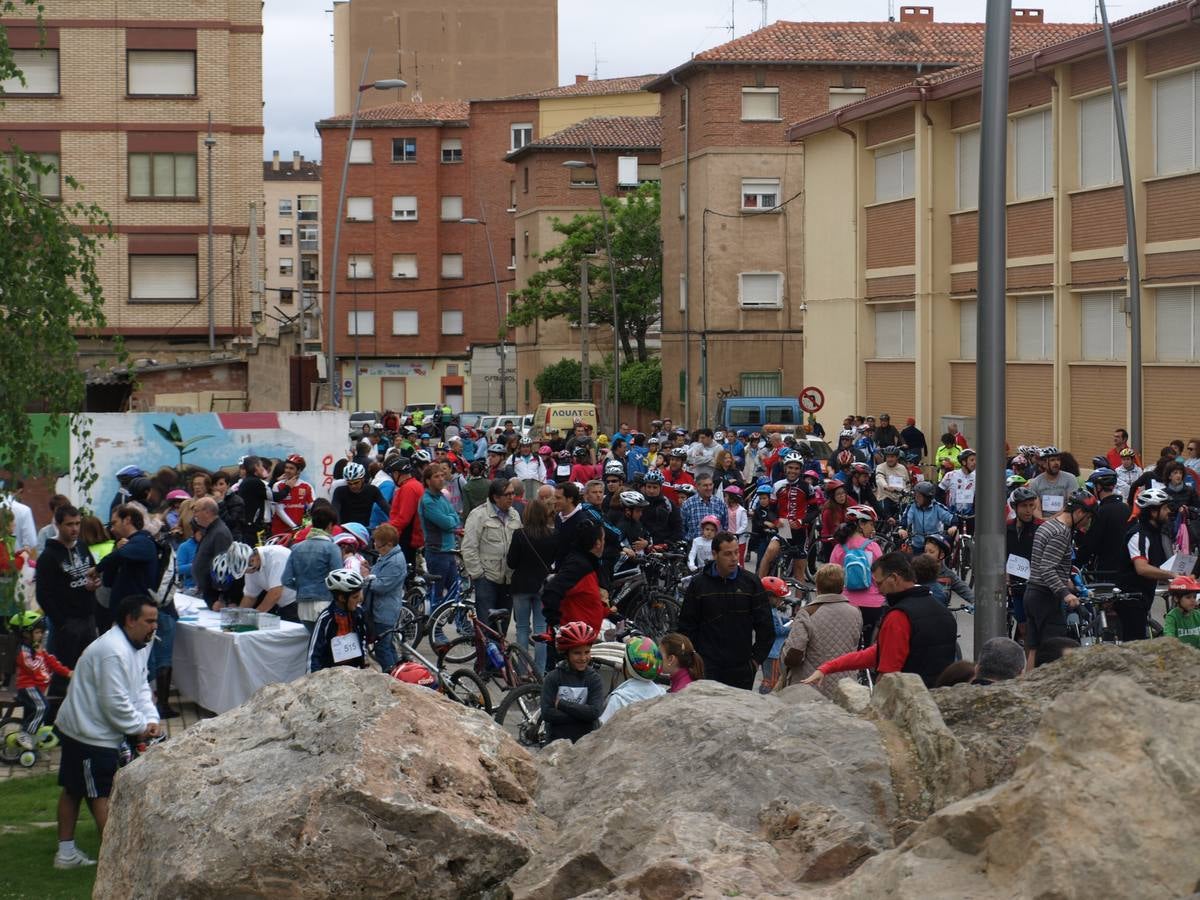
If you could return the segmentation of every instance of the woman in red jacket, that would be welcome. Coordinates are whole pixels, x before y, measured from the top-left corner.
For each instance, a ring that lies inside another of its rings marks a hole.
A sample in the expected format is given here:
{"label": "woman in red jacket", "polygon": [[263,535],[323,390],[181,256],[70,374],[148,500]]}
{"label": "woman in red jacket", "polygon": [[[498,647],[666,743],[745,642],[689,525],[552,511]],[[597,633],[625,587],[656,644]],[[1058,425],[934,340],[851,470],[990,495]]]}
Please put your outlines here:
{"label": "woman in red jacket", "polygon": [[[548,628],[552,630],[561,622],[584,622],[599,634],[605,617],[610,610],[601,562],[601,557],[604,547],[604,532],[599,522],[589,521],[579,525],[574,536],[574,545],[568,554],[557,564],[555,572],[542,588],[542,605]],[[552,668],[556,660],[551,660],[548,645],[547,672]]]}

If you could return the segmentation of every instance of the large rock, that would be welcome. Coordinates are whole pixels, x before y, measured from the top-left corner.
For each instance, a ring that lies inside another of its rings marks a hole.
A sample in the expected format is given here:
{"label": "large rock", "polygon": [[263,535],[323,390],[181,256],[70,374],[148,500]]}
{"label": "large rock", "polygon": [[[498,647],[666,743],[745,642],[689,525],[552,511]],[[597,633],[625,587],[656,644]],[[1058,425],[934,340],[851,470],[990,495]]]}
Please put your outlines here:
{"label": "large rock", "polygon": [[[1195,705],[1154,696],[1130,678],[1104,675],[1078,692],[1063,695],[1049,705],[1006,782],[943,808],[924,822],[899,848],[877,855],[837,885],[832,895],[843,900],[877,896],[901,900],[1038,898],[1064,900],[1116,897],[1152,900],[1191,896],[1200,882],[1200,857],[1188,850],[1188,840],[1200,827],[1200,726]],[[1180,672],[1180,688],[1191,687]]]}
{"label": "large rock", "polygon": [[195,726],[152,751],[121,772],[117,780],[97,873],[95,898],[395,897],[452,898],[483,896],[497,888],[529,858],[537,772],[528,754],[484,715],[469,711],[426,689],[407,686],[380,674],[340,668],[263,689],[243,706]]}
{"label": "large rock", "polygon": [[795,881],[839,878],[874,853],[891,846],[890,827],[896,812],[888,759],[874,724],[845,712],[805,686],[766,697],[703,680],[682,692],[622,709],[607,725],[573,745],[555,745],[544,754],[538,808],[552,823],[531,861],[510,882],[516,896],[544,900],[585,895],[638,896],[719,896],[728,890],[755,897],[794,893]]}

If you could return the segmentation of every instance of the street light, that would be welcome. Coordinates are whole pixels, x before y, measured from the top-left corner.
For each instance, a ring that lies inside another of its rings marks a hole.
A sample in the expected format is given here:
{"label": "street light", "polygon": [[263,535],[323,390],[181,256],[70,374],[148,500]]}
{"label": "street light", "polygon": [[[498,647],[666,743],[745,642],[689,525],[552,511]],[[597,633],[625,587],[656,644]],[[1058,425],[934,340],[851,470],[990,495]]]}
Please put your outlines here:
{"label": "street light", "polygon": [[500,401],[501,405],[500,416],[508,412],[506,385],[506,335],[507,325],[503,312],[503,305],[500,286],[492,242],[486,219],[478,218],[463,218],[458,221],[462,224],[483,226],[490,260],[495,293],[496,308],[498,319],[498,333],[500,344]]}
{"label": "street light", "polygon": [[[612,307],[614,359],[614,420],[612,424],[614,429],[619,427],[621,415],[620,406],[620,348],[619,315],[614,262],[612,252],[610,231],[604,202],[605,198],[600,184],[598,164],[594,146],[589,140],[588,147],[591,160],[590,166],[593,170],[595,177],[595,185],[600,203],[600,211],[608,261]],[[581,169],[589,167],[589,163],[577,160],[567,160],[562,165],[568,169]]]}
{"label": "street light", "polygon": [[350,125],[336,214],[332,257],[328,317],[328,332],[327,377],[330,387],[330,400],[333,407],[341,407],[341,400],[336,379],[340,382],[340,373],[335,372],[336,309],[340,238],[345,201],[351,150],[363,94],[368,90],[389,90],[407,87],[407,82],[400,79],[384,79],[364,84],[372,51],[368,49],[362,72]]}

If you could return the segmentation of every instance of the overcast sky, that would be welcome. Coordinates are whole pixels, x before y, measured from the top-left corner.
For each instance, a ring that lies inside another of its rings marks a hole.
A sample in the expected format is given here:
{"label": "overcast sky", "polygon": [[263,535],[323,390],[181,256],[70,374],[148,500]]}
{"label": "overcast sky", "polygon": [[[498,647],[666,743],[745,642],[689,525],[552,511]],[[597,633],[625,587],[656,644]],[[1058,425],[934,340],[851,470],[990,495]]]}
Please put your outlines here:
{"label": "overcast sky", "polygon": [[[597,71],[602,78],[665,71],[686,61],[693,53],[729,40],[731,12],[737,37],[761,27],[764,3],[753,0],[661,0],[653,5],[642,0],[559,0],[559,84],[571,83],[575,75]],[[332,17],[330,0],[266,0],[264,11],[264,81],[265,159],[276,148],[286,157],[297,148],[308,158],[319,157],[319,142],[313,124],[332,112]],[[768,21],[818,19],[887,20],[888,0],[840,0],[837,4],[812,0],[767,0]],[[1049,22],[1091,22],[1095,13],[1094,0],[1050,0],[1042,4]],[[963,0],[934,0],[936,21],[982,21],[985,4]],[[1158,5],[1161,0],[1127,0],[1121,5],[1109,3],[1109,16],[1115,20]]]}

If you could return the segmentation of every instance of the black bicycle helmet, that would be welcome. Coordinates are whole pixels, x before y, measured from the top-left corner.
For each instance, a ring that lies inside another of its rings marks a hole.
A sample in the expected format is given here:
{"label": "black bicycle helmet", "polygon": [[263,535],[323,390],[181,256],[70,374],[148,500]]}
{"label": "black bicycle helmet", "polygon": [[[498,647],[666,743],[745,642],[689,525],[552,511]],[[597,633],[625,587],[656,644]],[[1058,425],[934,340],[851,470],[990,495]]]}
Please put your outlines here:
{"label": "black bicycle helmet", "polygon": [[1038,499],[1037,493],[1024,485],[1020,485],[1014,489],[1010,495],[1010,504],[1014,507],[1020,503]]}
{"label": "black bicycle helmet", "polygon": [[1078,489],[1068,497],[1065,508],[1069,511],[1082,510],[1090,513],[1094,513],[1098,504],[1097,496],[1087,489]]}

